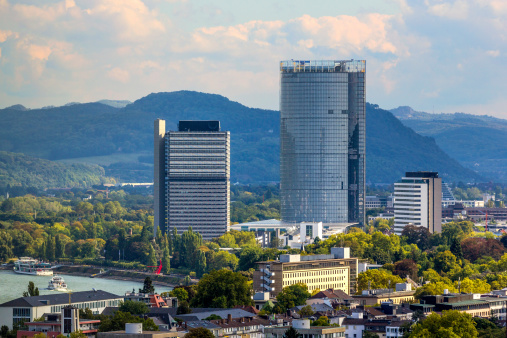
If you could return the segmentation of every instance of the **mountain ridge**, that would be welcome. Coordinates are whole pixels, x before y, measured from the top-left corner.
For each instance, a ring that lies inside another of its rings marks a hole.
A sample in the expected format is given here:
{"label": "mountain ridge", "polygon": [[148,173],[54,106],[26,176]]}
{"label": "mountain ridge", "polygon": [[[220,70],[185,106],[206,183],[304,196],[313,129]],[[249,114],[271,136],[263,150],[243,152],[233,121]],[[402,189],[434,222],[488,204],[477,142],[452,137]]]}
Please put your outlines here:
{"label": "mountain ridge", "polygon": [[490,180],[498,182],[507,182],[507,150],[504,146],[507,142],[507,120],[487,115],[475,115],[463,113],[443,114],[432,114],[424,112],[418,112],[407,106],[403,106],[390,110],[404,125],[411,128],[422,135],[433,137],[437,143],[446,153],[450,154],[466,167],[476,171]]}
{"label": "mountain ridge", "polygon": [[[200,119],[220,120],[222,129],[231,131],[231,181],[246,183],[279,181],[279,137],[280,119],[278,111],[246,107],[221,95],[186,91],[152,93],[121,108],[115,108],[99,103],[87,103],[47,109],[38,109],[21,112],[6,108],[0,111],[0,116],[8,132],[0,134],[0,150],[20,152],[53,160],[66,160],[118,154],[128,154],[143,153],[136,161],[117,162],[105,167],[106,172],[114,170],[116,175],[133,180],[140,177],[147,181],[153,176],[149,158],[153,151],[153,121],[157,118],[165,118],[167,130],[175,130],[179,120]],[[406,170],[438,170],[450,181],[481,181],[481,177],[471,170],[465,169],[441,150],[432,139],[419,135],[399,122],[391,113],[371,104],[367,104],[367,181],[374,183],[391,183],[401,178]],[[136,171],[142,175],[135,176]]]}

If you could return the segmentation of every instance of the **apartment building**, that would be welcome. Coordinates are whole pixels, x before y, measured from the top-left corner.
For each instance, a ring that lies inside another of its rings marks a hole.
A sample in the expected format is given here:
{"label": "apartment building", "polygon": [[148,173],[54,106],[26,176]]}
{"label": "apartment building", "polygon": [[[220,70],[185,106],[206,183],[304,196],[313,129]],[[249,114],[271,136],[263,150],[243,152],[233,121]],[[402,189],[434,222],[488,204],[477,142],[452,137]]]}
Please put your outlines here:
{"label": "apartment building", "polygon": [[281,255],[279,260],[275,261],[258,262],[258,269],[254,272],[253,285],[255,292],[270,292],[272,297],[276,297],[277,294],[281,292],[283,288],[295,284],[302,283],[307,285],[310,292],[317,289],[323,290],[330,289],[340,290],[346,293],[354,293],[356,284],[357,274],[358,258],[350,258],[350,248],[331,248],[331,254],[327,255],[309,255],[305,256],[297,255]]}

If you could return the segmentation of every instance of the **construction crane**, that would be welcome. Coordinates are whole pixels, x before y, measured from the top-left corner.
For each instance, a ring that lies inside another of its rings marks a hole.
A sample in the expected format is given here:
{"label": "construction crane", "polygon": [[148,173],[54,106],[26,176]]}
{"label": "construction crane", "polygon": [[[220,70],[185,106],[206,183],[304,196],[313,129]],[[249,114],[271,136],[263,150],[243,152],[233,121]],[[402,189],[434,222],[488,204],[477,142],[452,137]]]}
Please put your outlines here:
{"label": "construction crane", "polygon": [[97,190],[97,192],[105,192],[106,194],[106,199],[108,199],[108,187],[106,187],[106,190]]}
{"label": "construction crane", "polygon": [[153,267],[158,269],[154,273],[158,275],[161,274],[162,268],[162,260],[160,260],[160,265],[158,266],[146,266],[149,267]]}

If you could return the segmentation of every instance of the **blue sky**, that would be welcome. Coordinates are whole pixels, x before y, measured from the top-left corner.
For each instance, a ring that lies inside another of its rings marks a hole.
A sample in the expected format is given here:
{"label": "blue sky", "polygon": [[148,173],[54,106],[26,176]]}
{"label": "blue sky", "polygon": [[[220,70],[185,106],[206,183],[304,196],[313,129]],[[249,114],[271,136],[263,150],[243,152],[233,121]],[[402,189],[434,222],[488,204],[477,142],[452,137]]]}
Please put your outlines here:
{"label": "blue sky", "polygon": [[457,111],[476,114],[484,114],[507,118],[506,78],[507,0],[377,0],[349,1],[337,0],[293,1],[173,0],[80,0],[28,1],[0,0],[0,108],[19,103],[31,108],[76,102],[88,102],[103,99],[138,99],[152,92],[191,90],[220,94],[251,107],[278,109],[278,63],[285,59],[367,59],[367,100],[388,109],[407,104],[420,111],[453,113]]}

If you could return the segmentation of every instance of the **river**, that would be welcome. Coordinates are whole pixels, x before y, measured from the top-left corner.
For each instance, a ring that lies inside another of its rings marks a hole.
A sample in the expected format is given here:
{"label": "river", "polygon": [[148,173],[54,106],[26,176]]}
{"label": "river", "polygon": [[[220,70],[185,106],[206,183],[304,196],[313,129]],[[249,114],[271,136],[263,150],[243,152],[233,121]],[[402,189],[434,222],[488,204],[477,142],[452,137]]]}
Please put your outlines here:
{"label": "river", "polygon": [[[0,304],[22,296],[23,292],[26,291],[29,281],[33,281],[36,287],[38,287],[41,295],[51,294],[58,291],[47,290],[48,283],[51,279],[51,276],[41,276],[17,274],[9,270],[0,270]],[[82,291],[88,291],[93,289],[102,290],[118,295],[124,295],[125,292],[134,290],[138,291],[138,289],[143,287],[142,283],[130,281],[116,280],[100,278],[95,278],[67,275],[61,275],[67,284],[69,289],[73,292]],[[160,293],[172,290],[172,287],[154,285],[156,293]]]}

